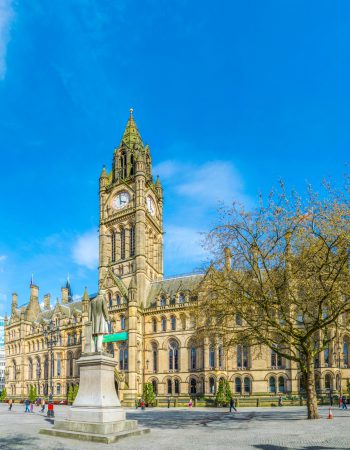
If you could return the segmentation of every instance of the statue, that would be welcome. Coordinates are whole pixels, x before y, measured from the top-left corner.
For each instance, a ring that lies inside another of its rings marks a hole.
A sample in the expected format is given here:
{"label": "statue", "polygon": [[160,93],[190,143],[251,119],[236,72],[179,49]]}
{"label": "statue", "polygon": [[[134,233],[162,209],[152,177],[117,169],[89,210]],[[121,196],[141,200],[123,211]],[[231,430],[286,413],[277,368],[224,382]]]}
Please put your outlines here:
{"label": "statue", "polygon": [[108,333],[108,318],[109,320],[108,312],[105,301],[105,296],[100,293],[90,302],[89,309],[89,320],[91,323],[91,330],[92,340],[95,336],[97,337],[96,346],[94,341],[92,347],[95,348],[95,352],[102,352],[102,345],[103,335]]}

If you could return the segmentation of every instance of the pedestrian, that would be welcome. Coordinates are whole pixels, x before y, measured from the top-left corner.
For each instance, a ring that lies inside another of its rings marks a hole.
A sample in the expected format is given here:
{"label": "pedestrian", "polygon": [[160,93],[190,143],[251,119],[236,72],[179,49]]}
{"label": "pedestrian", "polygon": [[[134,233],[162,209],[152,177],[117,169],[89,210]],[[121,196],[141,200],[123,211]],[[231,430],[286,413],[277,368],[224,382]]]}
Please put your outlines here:
{"label": "pedestrian", "polygon": [[43,397],[41,400],[41,413],[44,413],[45,411],[45,400]]}
{"label": "pedestrian", "polygon": [[333,406],[333,396],[330,392],[330,406]]}
{"label": "pedestrian", "polygon": [[342,409],[347,409],[347,403],[346,405],[347,400],[346,395],[343,395],[342,398]]}
{"label": "pedestrian", "polygon": [[29,399],[26,399],[24,403],[25,403],[25,412],[28,412],[29,414],[30,410],[29,407],[30,403]]}
{"label": "pedestrian", "polygon": [[283,402],[282,395],[279,395],[278,402],[278,406],[281,407],[283,406]]}
{"label": "pedestrian", "polygon": [[170,397],[168,397],[167,400],[167,407],[170,408]]}
{"label": "pedestrian", "polygon": [[188,405],[190,409],[191,407],[192,409],[193,402],[192,404],[192,400],[191,398]]}
{"label": "pedestrian", "polygon": [[11,411],[12,410],[13,400],[11,399],[10,398],[8,402],[9,408],[7,408]]}
{"label": "pedestrian", "polygon": [[143,399],[141,401],[141,410],[145,410],[145,403]]}
{"label": "pedestrian", "polygon": [[236,413],[237,411],[237,410],[235,406],[235,401],[231,396],[230,403],[230,410],[228,411],[232,412],[232,408]]}
{"label": "pedestrian", "polygon": [[339,394],[338,403],[340,409],[342,405],[342,398]]}
{"label": "pedestrian", "polygon": [[34,413],[34,404],[32,401],[30,404],[30,412],[33,413]]}

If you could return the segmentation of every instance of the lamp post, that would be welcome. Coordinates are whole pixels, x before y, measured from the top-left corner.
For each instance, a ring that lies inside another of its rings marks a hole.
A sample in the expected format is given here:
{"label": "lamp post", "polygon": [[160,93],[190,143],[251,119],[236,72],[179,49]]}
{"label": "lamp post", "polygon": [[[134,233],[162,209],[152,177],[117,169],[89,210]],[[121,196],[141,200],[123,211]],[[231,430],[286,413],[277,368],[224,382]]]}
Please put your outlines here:
{"label": "lamp post", "polygon": [[48,323],[42,326],[43,330],[44,336],[48,350],[50,366],[50,400],[54,399],[53,398],[53,384],[54,354],[53,350],[60,340],[60,336],[59,327],[55,325],[51,318]]}
{"label": "lamp post", "polygon": [[340,336],[338,339],[337,347],[338,359],[339,377],[339,394],[341,398],[342,396],[342,379],[341,362],[341,351],[342,349],[340,341]]}

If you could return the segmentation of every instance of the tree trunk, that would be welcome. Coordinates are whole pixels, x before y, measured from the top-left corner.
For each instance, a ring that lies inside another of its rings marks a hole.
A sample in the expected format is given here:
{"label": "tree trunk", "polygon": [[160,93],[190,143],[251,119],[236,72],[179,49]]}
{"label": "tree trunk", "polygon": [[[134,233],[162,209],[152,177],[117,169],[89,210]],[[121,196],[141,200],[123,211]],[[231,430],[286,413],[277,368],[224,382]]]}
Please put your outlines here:
{"label": "tree trunk", "polygon": [[306,361],[307,370],[305,374],[306,384],[307,403],[308,419],[319,419],[320,417],[318,411],[317,396],[315,386],[314,362],[312,357],[307,357],[307,363]]}

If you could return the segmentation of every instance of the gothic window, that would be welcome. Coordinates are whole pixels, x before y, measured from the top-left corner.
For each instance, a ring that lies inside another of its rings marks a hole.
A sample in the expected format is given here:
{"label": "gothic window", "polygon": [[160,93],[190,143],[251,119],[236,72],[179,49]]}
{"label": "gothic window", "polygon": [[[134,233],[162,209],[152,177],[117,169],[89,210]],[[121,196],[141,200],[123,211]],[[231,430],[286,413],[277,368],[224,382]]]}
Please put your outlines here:
{"label": "gothic window", "polygon": [[33,365],[31,357],[28,361],[28,378],[30,381],[33,377]]}
{"label": "gothic window", "polygon": [[164,295],[162,295],[160,301],[160,305],[161,307],[165,307],[166,305],[166,299]]}
{"label": "gothic window", "polygon": [[73,355],[70,351],[67,356],[67,371],[68,377],[73,377]]}
{"label": "gothic window", "polygon": [[211,345],[209,349],[209,364],[210,368],[214,368],[215,366],[215,350],[213,345]]}
{"label": "gothic window", "polygon": [[61,374],[61,362],[60,355],[57,355],[56,368],[57,373],[57,377],[59,377]]}
{"label": "gothic window", "polygon": [[280,392],[284,393],[285,391],[285,380],[283,376],[280,376],[278,379],[278,388],[279,392]]}
{"label": "gothic window", "polygon": [[169,346],[169,370],[178,370],[179,368],[179,351],[177,342],[173,341],[172,341]]}
{"label": "gothic window", "polygon": [[135,168],[136,170],[135,163],[135,159],[133,155],[131,155],[130,158],[130,176],[134,176],[136,171]]}
{"label": "gothic window", "polygon": [[112,342],[110,342],[111,343],[108,343],[107,347],[107,351],[114,359],[114,347]]}
{"label": "gothic window", "polygon": [[112,297],[111,293],[108,293],[108,297],[109,307],[112,307],[113,306],[112,301]]}
{"label": "gothic window", "polygon": [[250,394],[251,392],[251,381],[249,377],[245,377],[244,380],[244,393],[246,394]]}
{"label": "gothic window", "polygon": [[114,262],[116,261],[116,234],[113,230],[111,236],[111,261]]}
{"label": "gothic window", "polygon": [[116,296],[116,304],[119,306],[121,303],[120,295],[118,293]]}
{"label": "gothic window", "polygon": [[135,225],[133,225],[130,229],[130,257],[133,257],[135,254]]}
{"label": "gothic window", "polygon": [[157,368],[158,354],[158,349],[156,344],[154,342],[152,345],[152,364],[153,372],[157,372]]}
{"label": "gothic window", "polygon": [[123,228],[120,233],[120,243],[121,255],[121,259],[125,259],[125,229]]}
{"label": "gothic window", "polygon": [[326,374],[325,377],[325,389],[327,390],[331,390],[332,388],[332,381],[331,376],[330,374]]}
{"label": "gothic window", "polygon": [[327,347],[324,351],[324,361],[326,366],[330,365],[329,364],[329,348]]}
{"label": "gothic window", "polygon": [[166,317],[162,317],[161,321],[162,331],[164,331],[165,333],[166,329]]}
{"label": "gothic window", "polygon": [[347,340],[344,339],[343,344],[343,363],[344,365],[348,365],[348,359],[349,355],[348,344]]}
{"label": "gothic window", "polygon": [[41,359],[37,358],[36,363],[36,378],[39,379],[40,379],[41,375],[41,367],[40,360]]}
{"label": "gothic window", "polygon": [[126,326],[126,322],[125,317],[123,314],[120,318],[121,324],[121,330],[125,330]]}
{"label": "gothic window", "polygon": [[269,382],[269,392],[272,393],[276,393],[276,381],[274,377],[270,377]]}
{"label": "gothic window", "polygon": [[192,378],[190,381],[190,393],[192,394],[196,394],[197,390],[197,383],[196,379]]}
{"label": "gothic window", "polygon": [[70,334],[68,334],[67,339],[67,344],[68,346],[71,345],[71,338]]}
{"label": "gothic window", "polygon": [[127,156],[125,151],[123,150],[120,154],[120,175],[122,179],[126,178],[127,176]]}
{"label": "gothic window", "polygon": [[210,379],[209,377],[209,393],[211,394],[215,394],[215,380],[212,376]]}
{"label": "gothic window", "polygon": [[236,324],[237,326],[241,326],[242,324],[242,320],[241,315],[237,313],[236,316]]}
{"label": "gothic window", "polygon": [[180,394],[180,383],[178,379],[175,379],[174,384],[174,392],[176,395]]}
{"label": "gothic window", "polygon": [[242,369],[247,369],[248,367],[248,347],[244,345],[238,345],[237,348],[237,368]]}
{"label": "gothic window", "polygon": [[56,387],[56,394],[59,395],[61,394],[61,385],[58,383]]}
{"label": "gothic window", "polygon": [[156,380],[152,380],[152,383],[153,391],[156,395],[157,393],[157,382]]}
{"label": "gothic window", "polygon": [[120,370],[128,370],[128,350],[126,344],[124,344],[120,347],[119,358],[119,364]]}
{"label": "gothic window", "polygon": [[73,338],[73,345],[76,345],[77,341],[77,337],[76,333],[74,333]]}
{"label": "gothic window", "polygon": [[185,303],[185,297],[184,293],[180,293],[179,296],[179,303],[181,304]]}
{"label": "gothic window", "polygon": [[191,370],[195,370],[196,368],[196,349],[195,347],[191,347],[190,352],[190,366]]}
{"label": "gothic window", "polygon": [[167,382],[167,393],[171,395],[172,393],[172,383],[171,379],[168,379]]}
{"label": "gothic window", "polygon": [[223,349],[222,345],[219,345],[218,352],[218,365],[221,370],[223,367]]}
{"label": "gothic window", "polygon": [[171,316],[170,320],[171,324],[171,330],[174,331],[176,330],[176,318],[175,316]]}
{"label": "gothic window", "polygon": [[153,318],[152,321],[152,328],[153,332],[157,332],[157,322],[156,318]]}

